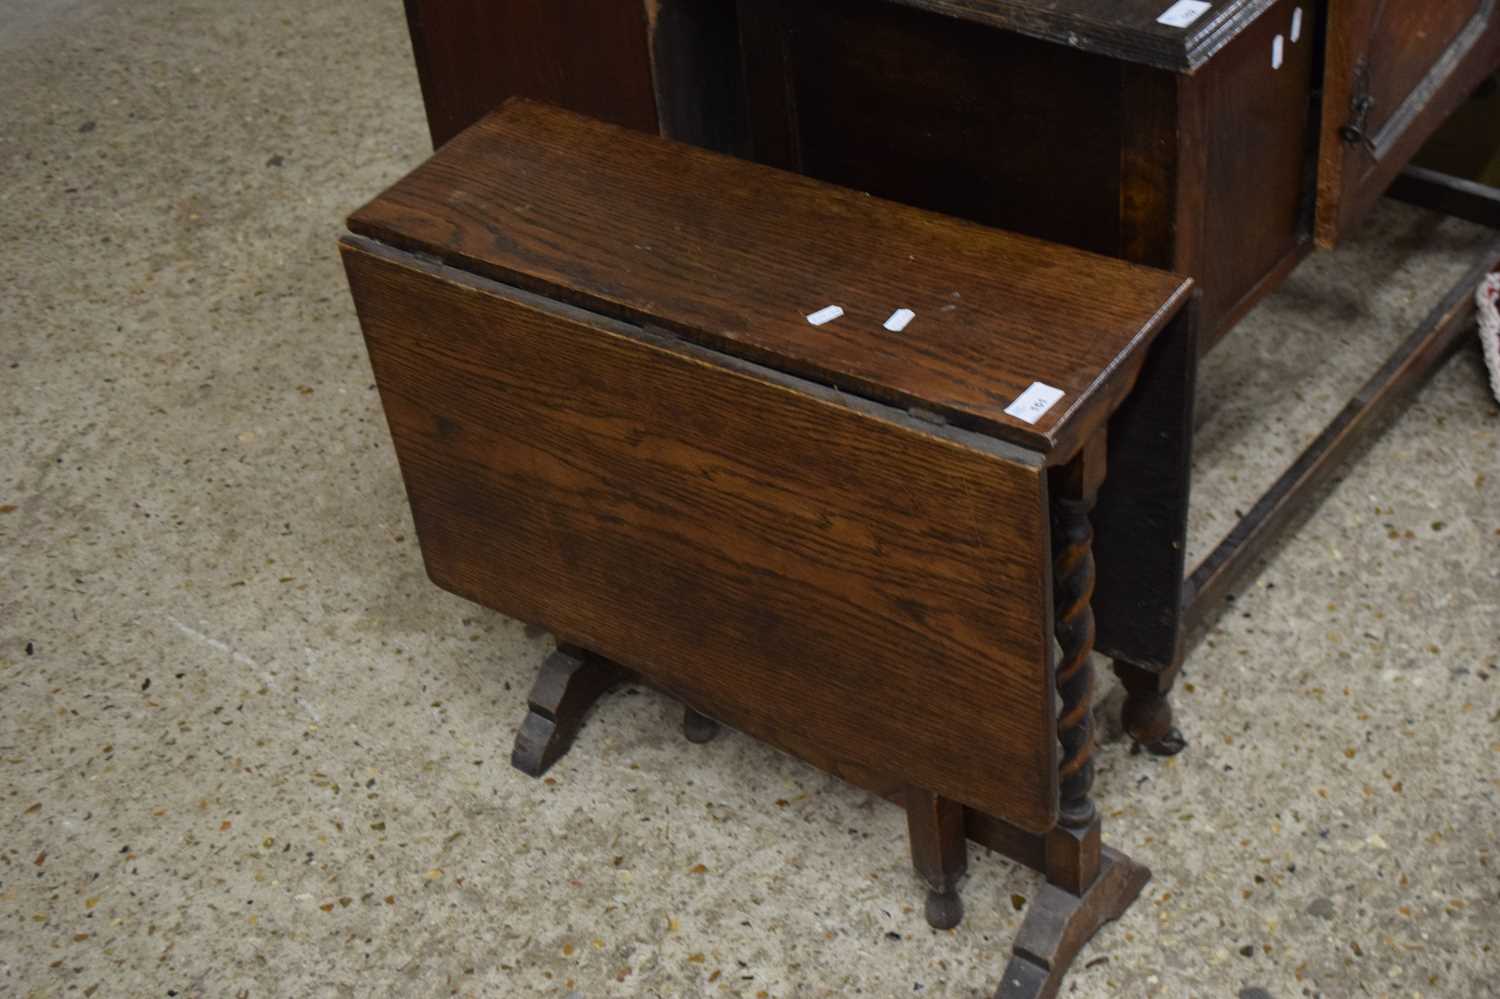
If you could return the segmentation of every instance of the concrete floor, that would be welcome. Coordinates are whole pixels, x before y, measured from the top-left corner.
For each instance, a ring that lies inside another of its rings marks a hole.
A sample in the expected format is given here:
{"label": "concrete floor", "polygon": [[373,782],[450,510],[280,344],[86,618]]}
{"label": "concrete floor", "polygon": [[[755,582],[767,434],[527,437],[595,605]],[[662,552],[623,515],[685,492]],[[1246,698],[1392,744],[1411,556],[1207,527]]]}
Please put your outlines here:
{"label": "concrete floor", "polygon": [[[7,0],[0,7],[0,823],[0,994],[8,996],[984,996],[993,988],[1037,877],[976,850],[964,926],[946,934],[925,927],[899,811],[733,733],[701,749],[680,740],[675,706],[644,690],[612,695],[546,783],[512,772],[507,748],[546,639],[430,586],[420,564],[393,455],[333,246],[344,215],[428,152],[417,86],[397,1]],[[1172,762],[1129,755],[1108,712],[1098,790],[1109,839],[1155,869],[1146,897],[1083,952],[1065,996],[1482,996],[1499,994],[1500,643],[1500,418],[1472,346],[1448,365],[1237,600],[1193,655],[1179,701],[1191,751]],[[1203,393],[1194,549],[1205,550],[1477,253],[1485,234],[1394,205],[1381,211],[1350,250],[1315,258],[1210,359]]]}

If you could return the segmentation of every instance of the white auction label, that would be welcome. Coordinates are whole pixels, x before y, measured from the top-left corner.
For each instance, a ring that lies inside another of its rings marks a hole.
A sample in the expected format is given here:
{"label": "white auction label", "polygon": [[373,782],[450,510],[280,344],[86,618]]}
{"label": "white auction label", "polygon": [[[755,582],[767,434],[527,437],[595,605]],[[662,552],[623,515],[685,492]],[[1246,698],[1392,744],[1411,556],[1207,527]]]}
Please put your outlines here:
{"label": "white auction label", "polygon": [[831,305],[806,316],[806,321],[815,326],[820,326],[826,324],[843,316],[845,311],[839,306]]}
{"label": "white auction label", "polygon": [[1034,382],[1003,412],[1029,424],[1034,424],[1065,396],[1064,391],[1040,382]]}
{"label": "white auction label", "polygon": [[886,330],[898,333],[904,331],[915,316],[914,311],[906,308],[902,308],[895,311],[883,325]]}
{"label": "white auction label", "polygon": [[1169,8],[1157,19],[1158,23],[1171,27],[1182,28],[1187,28],[1195,22],[1210,9],[1212,3],[1202,0],[1180,0]]}

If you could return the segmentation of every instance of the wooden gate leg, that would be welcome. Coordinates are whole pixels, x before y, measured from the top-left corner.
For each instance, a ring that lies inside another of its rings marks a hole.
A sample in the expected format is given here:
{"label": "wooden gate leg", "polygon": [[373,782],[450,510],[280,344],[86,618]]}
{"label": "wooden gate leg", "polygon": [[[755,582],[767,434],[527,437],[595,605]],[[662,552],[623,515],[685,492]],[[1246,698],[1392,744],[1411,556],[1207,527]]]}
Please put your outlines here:
{"label": "wooden gate leg", "polygon": [[910,845],[915,868],[929,886],[925,909],[926,920],[936,929],[949,929],[958,925],[963,918],[963,905],[957,889],[967,871],[967,843],[964,807],[958,803],[921,788],[909,787],[905,793]]}
{"label": "wooden gate leg", "polygon": [[1137,897],[1151,875],[1145,867],[1101,845],[1101,822],[1090,796],[1094,777],[1092,708],[1094,677],[1090,660],[1094,637],[1094,620],[1090,602],[1095,581],[1089,515],[1104,469],[1102,433],[1053,479],[1054,505],[1053,523],[1055,632],[1062,651],[1055,671],[1060,703],[1058,733],[1062,751],[1059,768],[1059,823],[1046,838],[1046,883],[1029,909],[997,993],[997,999],[1048,999],[1056,994],[1074,957],[1104,923],[1119,917]]}
{"label": "wooden gate leg", "polygon": [[518,732],[512,754],[512,765],[532,777],[540,777],[568,750],[590,706],[604,693],[623,678],[623,672],[612,663],[574,646],[559,646],[545,661],[529,696],[529,711]]}

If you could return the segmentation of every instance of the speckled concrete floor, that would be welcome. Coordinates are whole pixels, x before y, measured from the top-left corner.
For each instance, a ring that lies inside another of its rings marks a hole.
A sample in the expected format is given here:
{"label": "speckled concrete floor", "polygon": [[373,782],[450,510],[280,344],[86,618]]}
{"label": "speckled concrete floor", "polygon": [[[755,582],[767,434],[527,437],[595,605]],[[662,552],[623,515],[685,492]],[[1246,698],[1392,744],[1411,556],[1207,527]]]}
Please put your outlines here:
{"label": "speckled concrete floor", "polygon": [[[429,586],[419,563],[390,446],[333,247],[344,214],[427,152],[418,93],[397,1],[9,0],[0,6],[0,869],[0,995],[165,996],[986,996],[1037,879],[996,857],[975,856],[966,925],[948,934],[924,926],[898,811],[734,734],[700,749],[681,742],[674,707],[646,691],[614,694],[545,784],[510,770],[507,747],[546,640]],[[1110,838],[1156,870],[1146,898],[1084,951],[1066,996],[1476,996],[1496,994],[1500,729],[1500,420],[1472,349],[1451,362],[1244,593],[1197,650],[1179,698],[1192,751],[1170,763],[1131,755],[1108,725],[1098,788]],[[1203,551],[1473,256],[1482,234],[1392,206],[1367,227],[1355,251],[1317,258],[1210,361],[1204,387],[1194,548]]]}

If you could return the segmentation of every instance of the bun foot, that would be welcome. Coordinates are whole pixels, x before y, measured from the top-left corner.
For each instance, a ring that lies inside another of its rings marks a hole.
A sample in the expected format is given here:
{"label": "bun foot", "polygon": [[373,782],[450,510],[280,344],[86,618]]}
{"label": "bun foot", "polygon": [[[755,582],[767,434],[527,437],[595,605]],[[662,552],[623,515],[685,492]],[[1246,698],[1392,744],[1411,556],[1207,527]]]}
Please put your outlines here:
{"label": "bun foot", "polygon": [[1177,676],[1176,670],[1154,673],[1117,660],[1114,668],[1128,694],[1122,709],[1122,726],[1133,742],[1132,752],[1144,751],[1152,756],[1165,757],[1177,755],[1187,747],[1187,741],[1174,723],[1174,711],[1169,697]]}
{"label": "bun foot", "polygon": [[957,890],[951,890],[944,892],[929,890],[926,900],[925,909],[926,920],[932,928],[940,930],[951,929],[959,925],[963,918],[964,912],[962,900]]}
{"label": "bun foot", "polygon": [[704,744],[710,742],[720,733],[720,723],[696,711],[690,707],[684,706],[683,730],[687,740],[696,744]]}
{"label": "bun foot", "polygon": [[1154,742],[1148,743],[1133,742],[1132,753],[1139,753],[1143,751],[1150,755],[1158,757],[1169,757],[1177,755],[1187,748],[1188,742],[1176,727],[1170,729],[1166,736]]}

